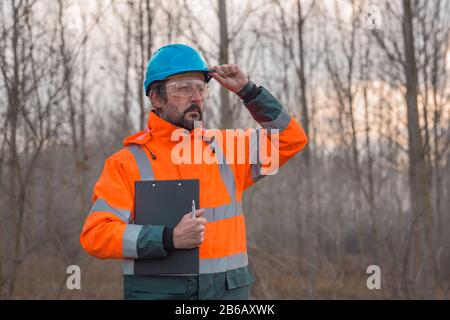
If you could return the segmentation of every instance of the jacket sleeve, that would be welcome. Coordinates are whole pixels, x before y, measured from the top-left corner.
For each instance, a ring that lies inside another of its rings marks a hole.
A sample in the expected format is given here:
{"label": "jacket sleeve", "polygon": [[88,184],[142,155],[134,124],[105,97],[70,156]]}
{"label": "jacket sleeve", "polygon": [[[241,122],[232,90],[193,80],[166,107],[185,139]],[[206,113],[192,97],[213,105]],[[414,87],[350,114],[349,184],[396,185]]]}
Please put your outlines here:
{"label": "jacket sleeve", "polygon": [[163,233],[165,226],[159,225],[136,225],[131,223],[133,211],[134,188],[125,170],[123,163],[114,155],[106,160],[102,174],[94,187],[93,196],[93,206],[86,220],[80,236],[80,242],[83,248],[92,256],[103,259],[110,258],[118,259],[127,258],[154,258],[167,256],[167,252],[164,248],[162,241]]}
{"label": "jacket sleeve", "polygon": [[260,124],[262,128],[252,132],[251,136],[246,141],[246,150],[247,156],[244,167],[237,170],[238,178],[243,184],[243,190],[251,186],[265,176],[276,174],[279,168],[306,146],[308,139],[303,129],[294,117],[290,116],[277,99],[263,87],[259,87],[259,94],[252,100],[244,104],[254,119]]}

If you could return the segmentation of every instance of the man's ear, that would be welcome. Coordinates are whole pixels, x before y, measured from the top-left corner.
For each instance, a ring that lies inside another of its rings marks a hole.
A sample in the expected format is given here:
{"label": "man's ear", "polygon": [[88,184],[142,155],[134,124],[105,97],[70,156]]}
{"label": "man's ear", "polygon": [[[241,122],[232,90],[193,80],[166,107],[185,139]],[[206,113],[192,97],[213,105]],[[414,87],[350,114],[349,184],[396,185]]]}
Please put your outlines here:
{"label": "man's ear", "polygon": [[152,91],[150,91],[149,94],[149,98],[153,107],[158,108],[162,108],[163,104],[156,92]]}

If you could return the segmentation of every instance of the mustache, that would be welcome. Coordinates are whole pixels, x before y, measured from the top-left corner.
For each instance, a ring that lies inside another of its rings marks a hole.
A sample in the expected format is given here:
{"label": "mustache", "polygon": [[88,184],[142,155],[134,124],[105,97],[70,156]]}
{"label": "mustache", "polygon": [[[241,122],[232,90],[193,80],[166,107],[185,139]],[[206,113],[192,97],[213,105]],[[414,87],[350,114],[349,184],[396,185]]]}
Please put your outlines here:
{"label": "mustache", "polygon": [[200,114],[198,115],[202,115],[202,112],[198,104],[193,104],[190,106],[184,111],[183,116],[185,116],[188,112],[195,111],[196,111]]}

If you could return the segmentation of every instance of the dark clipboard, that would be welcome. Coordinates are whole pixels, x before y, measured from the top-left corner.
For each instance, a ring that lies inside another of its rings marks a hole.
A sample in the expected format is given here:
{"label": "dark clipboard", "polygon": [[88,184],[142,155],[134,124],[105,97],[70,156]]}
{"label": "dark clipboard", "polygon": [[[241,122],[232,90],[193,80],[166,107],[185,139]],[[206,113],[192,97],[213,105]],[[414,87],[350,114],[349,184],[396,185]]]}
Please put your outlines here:
{"label": "dark clipboard", "polygon": [[[192,200],[195,200],[197,210],[198,209],[199,199],[199,179],[190,180],[186,179],[179,180],[157,180],[135,181],[135,224],[144,225],[152,224],[155,225],[165,225],[171,227],[175,227],[178,223],[184,214],[192,211]],[[142,259],[136,259],[134,263],[134,275],[141,275],[172,274],[198,274],[199,270],[199,248],[192,249],[183,249],[170,251],[167,256],[162,258]]]}

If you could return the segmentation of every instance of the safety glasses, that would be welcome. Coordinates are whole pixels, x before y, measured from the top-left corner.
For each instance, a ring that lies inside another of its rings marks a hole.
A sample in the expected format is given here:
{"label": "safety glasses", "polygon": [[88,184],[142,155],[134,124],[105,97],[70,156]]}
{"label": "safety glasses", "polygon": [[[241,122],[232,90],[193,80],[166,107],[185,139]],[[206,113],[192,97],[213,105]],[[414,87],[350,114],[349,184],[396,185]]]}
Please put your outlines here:
{"label": "safety glasses", "polygon": [[193,96],[196,90],[197,90],[202,98],[205,99],[209,98],[210,92],[210,86],[203,81],[199,80],[177,80],[175,81],[171,81],[166,83],[166,93],[170,95],[178,97],[189,98]]}

